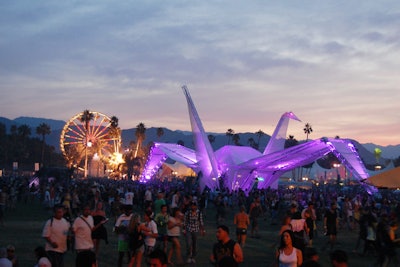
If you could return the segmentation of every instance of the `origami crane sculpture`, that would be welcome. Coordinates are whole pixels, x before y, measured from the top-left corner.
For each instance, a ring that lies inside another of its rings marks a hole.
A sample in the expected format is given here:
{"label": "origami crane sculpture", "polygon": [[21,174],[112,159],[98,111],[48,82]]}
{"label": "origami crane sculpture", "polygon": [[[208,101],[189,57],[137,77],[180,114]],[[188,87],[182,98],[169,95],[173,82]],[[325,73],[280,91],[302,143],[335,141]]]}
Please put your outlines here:
{"label": "origami crane sculpture", "polygon": [[[213,152],[213,150],[188,90],[186,86],[181,87],[186,97],[194,142],[195,150],[177,144],[167,143],[155,143],[151,150],[141,177],[141,181],[145,182],[154,177],[167,158],[177,161],[193,169],[197,174],[201,188],[217,189],[223,186],[231,190],[235,190],[239,188],[243,190],[249,190],[255,186],[259,189],[271,187],[277,188],[279,178],[285,173],[293,169],[309,164],[331,152],[335,155],[354,177],[361,181],[369,176],[352,142],[348,139],[328,138],[324,137],[319,139],[313,140],[288,148],[284,149],[289,119],[300,121],[293,112],[287,112],[282,115],[272,136],[263,153],[251,147],[227,145]],[[371,186],[368,191],[375,191]]]}

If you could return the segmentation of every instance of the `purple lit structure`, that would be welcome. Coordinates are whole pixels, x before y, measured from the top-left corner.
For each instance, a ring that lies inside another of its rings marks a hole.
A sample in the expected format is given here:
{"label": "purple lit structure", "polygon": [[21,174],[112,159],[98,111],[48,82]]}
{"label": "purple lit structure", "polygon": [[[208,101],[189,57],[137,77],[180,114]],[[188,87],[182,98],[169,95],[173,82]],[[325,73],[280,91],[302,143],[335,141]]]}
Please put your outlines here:
{"label": "purple lit structure", "polygon": [[[272,136],[263,153],[250,147],[227,145],[214,152],[209,141],[191,97],[187,88],[182,86],[187,101],[189,114],[194,140],[195,150],[176,144],[168,143],[155,143],[151,150],[141,177],[142,182],[152,179],[167,158],[180,162],[193,169],[199,175],[199,182],[202,189],[206,186],[212,189],[216,189],[223,185],[233,191],[240,188],[246,191],[254,187],[261,189],[270,187],[277,188],[279,178],[285,173],[295,168],[309,164],[331,152],[335,155],[354,177],[359,180],[365,179],[369,176],[354,146],[349,139],[323,138],[309,141],[286,149],[284,147],[288,125],[290,119],[301,121],[291,112],[287,112],[282,115]],[[370,187],[366,189],[371,193],[376,188]]]}

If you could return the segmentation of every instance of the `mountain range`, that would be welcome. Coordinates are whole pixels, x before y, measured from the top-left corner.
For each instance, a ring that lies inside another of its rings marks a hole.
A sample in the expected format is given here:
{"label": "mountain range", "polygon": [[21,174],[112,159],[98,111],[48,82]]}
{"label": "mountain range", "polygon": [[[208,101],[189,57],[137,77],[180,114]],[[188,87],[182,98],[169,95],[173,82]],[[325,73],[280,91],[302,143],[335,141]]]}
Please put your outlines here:
{"label": "mountain range", "polygon": [[[31,128],[31,137],[36,137],[36,127],[42,123],[45,123],[49,125],[51,129],[51,134],[46,137],[46,143],[55,147],[56,151],[60,151],[60,138],[62,130],[66,123],[65,121],[42,118],[24,117],[19,117],[12,120],[4,117],[0,117],[0,123],[3,123],[6,127],[7,131],[9,132],[11,126],[14,125],[19,126],[25,124]],[[156,136],[158,127],[146,128],[146,138],[144,142],[145,145],[152,141],[156,142],[173,143],[182,142],[187,147],[194,148],[192,133],[187,131],[183,131],[177,130],[173,131],[163,127],[164,133],[161,137]],[[398,145],[381,146],[373,143],[360,144],[355,140],[353,140],[354,143],[364,161],[370,164],[374,164],[376,160],[374,153],[375,148],[379,148],[382,152],[380,162],[384,162],[388,159],[395,159],[400,157],[400,144]],[[131,141],[136,141],[135,133],[136,129],[137,128],[123,129],[121,134],[122,144],[123,147],[128,147]],[[207,133],[215,136],[215,140],[212,144],[215,151],[228,143],[228,139],[225,133],[211,133]],[[249,145],[248,139],[252,138],[257,142],[259,137],[254,133],[246,132],[248,133],[238,133],[240,138],[239,143],[245,146]],[[259,146],[260,150],[262,152],[270,139],[270,135],[266,134],[260,138],[260,142]]]}

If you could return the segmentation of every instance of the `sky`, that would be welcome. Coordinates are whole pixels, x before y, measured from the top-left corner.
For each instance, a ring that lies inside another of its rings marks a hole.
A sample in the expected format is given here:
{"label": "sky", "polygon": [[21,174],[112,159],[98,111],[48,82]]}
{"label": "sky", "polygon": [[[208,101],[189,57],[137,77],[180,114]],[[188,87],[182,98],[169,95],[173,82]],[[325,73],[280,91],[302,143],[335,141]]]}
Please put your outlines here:
{"label": "sky", "polygon": [[187,86],[207,132],[224,133],[231,128],[237,133],[263,131],[271,136],[281,115],[288,111],[294,112],[303,122],[291,121],[288,132],[299,140],[307,139],[303,129],[306,122],[314,129],[309,138],[332,137],[351,138],[363,143],[373,143],[384,146],[400,144],[400,114],[399,110],[400,90],[400,1],[341,1],[318,1],[314,0],[300,1],[233,0],[199,1],[152,0],[140,1],[45,1],[0,1],[0,116],[12,119],[23,116],[53,119],[66,121],[87,109],[118,117],[121,129],[135,128],[141,121],[147,127],[164,127],[174,130],[191,130],[185,97],[180,87]]}

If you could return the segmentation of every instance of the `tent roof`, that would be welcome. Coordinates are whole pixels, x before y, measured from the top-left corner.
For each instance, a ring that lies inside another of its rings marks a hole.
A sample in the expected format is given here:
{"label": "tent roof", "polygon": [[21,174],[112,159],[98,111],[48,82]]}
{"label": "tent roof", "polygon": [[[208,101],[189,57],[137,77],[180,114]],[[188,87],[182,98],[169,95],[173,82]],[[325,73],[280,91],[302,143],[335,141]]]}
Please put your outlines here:
{"label": "tent roof", "polygon": [[373,185],[377,187],[391,188],[395,189],[396,188],[400,188],[400,167],[398,167],[385,172],[383,172],[378,174],[370,177],[364,180],[364,182]]}

